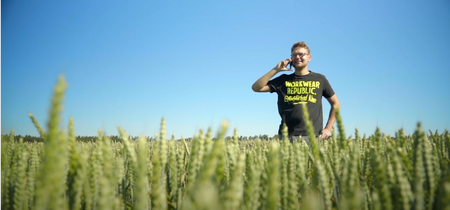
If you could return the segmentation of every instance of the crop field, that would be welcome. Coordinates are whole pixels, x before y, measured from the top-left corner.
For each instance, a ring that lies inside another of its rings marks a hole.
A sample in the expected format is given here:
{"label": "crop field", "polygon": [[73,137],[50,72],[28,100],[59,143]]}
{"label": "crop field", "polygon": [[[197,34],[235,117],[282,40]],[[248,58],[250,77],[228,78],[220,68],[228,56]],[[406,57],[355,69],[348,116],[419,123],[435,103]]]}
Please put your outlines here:
{"label": "crop field", "polygon": [[[407,135],[400,129],[394,137],[383,134],[380,130],[369,136],[359,136],[357,129],[351,138],[346,137],[339,113],[337,113],[337,128],[329,140],[316,139],[310,134],[311,146],[302,141],[288,142],[273,138],[266,139],[252,138],[244,140],[238,138],[237,129],[232,137],[225,137],[228,126],[225,121],[217,132],[210,130],[200,130],[194,138],[177,140],[166,136],[164,118],[161,122],[160,133],[153,138],[144,137],[134,138],[118,127],[119,136],[105,136],[100,129],[97,137],[82,139],[76,136],[74,120],[70,118],[68,129],[60,128],[62,105],[66,86],[62,76],[55,87],[50,109],[46,132],[30,113],[30,117],[39,132],[41,141],[27,141],[11,133],[1,137],[1,209],[93,209],[173,209],[196,210],[225,210],[242,209],[246,210],[269,209],[358,209],[371,210],[450,209],[450,134],[448,130],[441,133],[423,130],[418,122],[415,134]],[[308,130],[312,131],[312,124],[308,121]]]}

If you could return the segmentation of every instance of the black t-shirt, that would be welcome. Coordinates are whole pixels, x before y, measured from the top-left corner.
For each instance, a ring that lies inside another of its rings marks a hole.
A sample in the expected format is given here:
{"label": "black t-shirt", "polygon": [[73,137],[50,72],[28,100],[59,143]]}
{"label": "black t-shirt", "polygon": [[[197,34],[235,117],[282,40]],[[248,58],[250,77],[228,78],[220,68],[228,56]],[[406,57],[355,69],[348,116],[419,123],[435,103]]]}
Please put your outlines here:
{"label": "black t-shirt", "polygon": [[324,75],[310,71],[308,75],[301,76],[295,75],[295,73],[289,75],[285,74],[282,75],[269,81],[268,84],[271,93],[276,92],[278,95],[278,110],[282,120],[279,129],[279,134],[281,134],[283,124],[286,123],[289,135],[294,136],[306,136],[307,134],[305,123],[303,120],[302,108],[302,104],[306,102],[310,117],[314,127],[316,136],[320,135],[323,128],[323,118],[322,97],[329,98],[335,94],[330,84]]}

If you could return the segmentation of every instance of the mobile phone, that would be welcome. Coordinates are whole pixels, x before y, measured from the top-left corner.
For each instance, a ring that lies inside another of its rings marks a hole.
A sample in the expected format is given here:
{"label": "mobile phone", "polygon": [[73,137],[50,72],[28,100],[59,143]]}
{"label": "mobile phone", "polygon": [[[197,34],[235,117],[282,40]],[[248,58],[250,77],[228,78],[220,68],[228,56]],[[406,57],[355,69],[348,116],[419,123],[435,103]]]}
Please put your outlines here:
{"label": "mobile phone", "polygon": [[292,69],[292,61],[289,61],[288,65],[289,63],[289,69]]}

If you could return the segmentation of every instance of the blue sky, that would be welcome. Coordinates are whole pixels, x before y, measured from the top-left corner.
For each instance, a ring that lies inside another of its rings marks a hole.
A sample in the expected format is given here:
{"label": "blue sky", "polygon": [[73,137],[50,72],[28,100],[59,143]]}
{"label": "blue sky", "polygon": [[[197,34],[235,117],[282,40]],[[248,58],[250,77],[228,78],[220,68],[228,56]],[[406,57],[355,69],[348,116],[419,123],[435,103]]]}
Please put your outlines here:
{"label": "blue sky", "polygon": [[[210,1],[47,1],[1,1],[1,131],[3,135],[14,129],[16,134],[38,136],[37,132],[27,114],[32,113],[45,128],[53,88],[59,75],[64,74],[69,86],[66,93],[62,127],[66,127],[70,115],[74,118],[76,135],[95,136],[100,128],[109,135],[118,135],[117,127],[121,126],[130,134],[152,136],[159,132],[161,117],[166,118],[166,131],[168,135],[191,137],[201,129],[213,128],[216,132],[222,120],[229,120],[231,130],[237,127],[239,135],[250,136],[263,134],[276,135],[280,120],[276,104],[277,94],[252,92],[251,85],[280,61],[290,57],[290,48],[294,42],[305,41],[311,49],[312,60],[308,69],[326,75],[341,102],[341,111],[347,136],[352,135],[357,126],[361,134],[372,135],[378,126],[385,134],[394,135],[396,129],[404,128],[407,134],[413,134],[417,122],[421,121],[424,129],[442,132],[450,127],[450,69],[449,65],[450,33],[450,2],[446,0],[374,1]],[[324,98],[324,113],[328,113],[329,106]]]}

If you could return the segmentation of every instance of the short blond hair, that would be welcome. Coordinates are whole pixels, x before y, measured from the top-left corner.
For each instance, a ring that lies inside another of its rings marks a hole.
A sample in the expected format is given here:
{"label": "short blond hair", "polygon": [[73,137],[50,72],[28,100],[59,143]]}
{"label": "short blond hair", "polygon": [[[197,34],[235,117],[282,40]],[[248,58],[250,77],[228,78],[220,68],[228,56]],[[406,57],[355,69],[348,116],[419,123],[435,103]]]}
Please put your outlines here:
{"label": "short blond hair", "polygon": [[293,45],[291,49],[291,54],[293,50],[298,47],[305,48],[308,52],[309,53],[310,53],[310,49],[309,48],[304,41],[299,41],[301,42],[298,42],[294,44]]}

